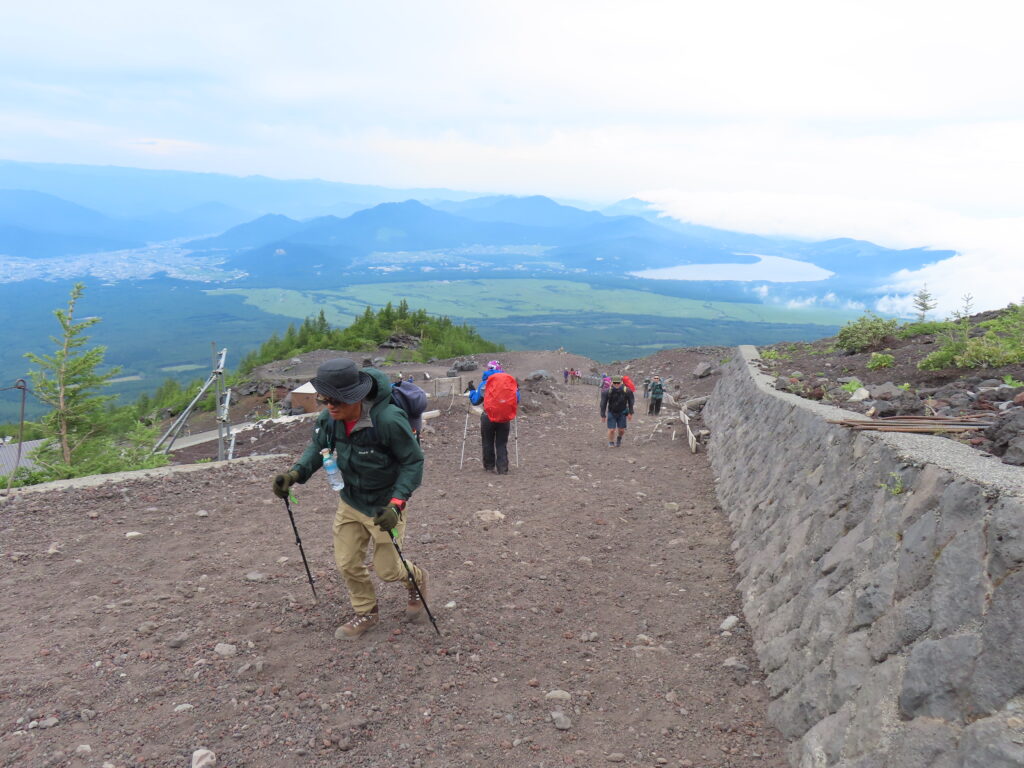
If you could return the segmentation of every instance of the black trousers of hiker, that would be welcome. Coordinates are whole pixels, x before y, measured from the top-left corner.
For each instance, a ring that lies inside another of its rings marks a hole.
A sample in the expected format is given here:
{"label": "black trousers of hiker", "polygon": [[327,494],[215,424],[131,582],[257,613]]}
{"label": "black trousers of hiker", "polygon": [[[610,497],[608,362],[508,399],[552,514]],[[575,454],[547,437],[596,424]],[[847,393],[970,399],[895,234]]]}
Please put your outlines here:
{"label": "black trousers of hiker", "polygon": [[507,444],[511,426],[511,422],[493,423],[484,412],[481,416],[480,427],[482,443],[482,455],[484,470],[496,469],[499,474],[508,473],[508,455]]}
{"label": "black trousers of hiker", "polygon": [[650,415],[659,415],[662,402],[662,398],[655,398],[651,397],[649,404],[648,413]]}

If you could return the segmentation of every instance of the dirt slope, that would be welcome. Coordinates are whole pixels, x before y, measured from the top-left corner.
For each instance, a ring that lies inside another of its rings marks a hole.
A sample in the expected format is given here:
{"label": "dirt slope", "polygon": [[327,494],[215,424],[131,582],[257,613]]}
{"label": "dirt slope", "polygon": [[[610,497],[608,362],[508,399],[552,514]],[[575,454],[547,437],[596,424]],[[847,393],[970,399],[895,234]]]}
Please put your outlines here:
{"label": "dirt slope", "polygon": [[[380,588],[382,625],[359,643],[334,640],[334,628],[348,616],[345,590],[333,568],[329,531],[335,502],[321,476],[298,488],[296,517],[321,599],[314,607],[284,506],[268,492],[270,475],[291,463],[281,458],[83,489],[20,494],[0,508],[0,570],[5,588],[0,596],[0,764],[7,766],[187,766],[194,749],[212,749],[220,766],[603,766],[784,766],[782,739],[763,719],[766,700],[743,621],[724,636],[718,625],[738,610],[727,524],[716,505],[706,455],[691,455],[664,418],[661,427],[639,407],[622,449],[608,449],[593,386],[565,387],[559,382],[525,391],[518,440],[520,464],[504,477],[482,471],[472,418],[464,468],[459,468],[465,413],[458,405],[434,421],[423,442],[428,459],[425,482],[413,499],[406,554],[432,574],[430,602],[442,632],[400,623],[405,591],[395,585]],[[656,361],[657,370],[682,382],[685,395],[706,393],[715,378],[693,380],[689,371],[708,355],[677,350]],[[268,432],[248,444],[250,452],[281,449],[292,455],[305,443],[308,423]],[[552,353],[511,353],[504,362],[517,375],[542,367],[561,371]],[[474,513],[498,509],[506,518],[484,523]],[[234,645],[234,656],[220,655],[217,644]]]}

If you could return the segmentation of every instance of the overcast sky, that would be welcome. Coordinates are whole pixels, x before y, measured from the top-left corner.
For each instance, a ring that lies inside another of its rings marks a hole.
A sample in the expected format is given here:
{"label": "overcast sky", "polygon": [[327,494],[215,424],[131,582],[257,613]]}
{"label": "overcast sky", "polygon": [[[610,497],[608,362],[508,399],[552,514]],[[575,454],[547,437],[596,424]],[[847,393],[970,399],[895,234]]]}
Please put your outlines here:
{"label": "overcast sky", "polygon": [[1001,306],[1024,295],[1024,9],[1017,0],[994,2],[871,0],[664,2],[579,0],[495,2],[298,0],[294,2],[51,0],[0,4],[0,158],[318,178],[401,187],[438,186],[492,193],[535,194],[600,203],[641,195],[683,220],[744,231],[820,238],[851,235],[895,247],[927,246],[960,251],[961,257],[891,281],[894,296],[927,284],[948,312],[970,291],[978,309]]}

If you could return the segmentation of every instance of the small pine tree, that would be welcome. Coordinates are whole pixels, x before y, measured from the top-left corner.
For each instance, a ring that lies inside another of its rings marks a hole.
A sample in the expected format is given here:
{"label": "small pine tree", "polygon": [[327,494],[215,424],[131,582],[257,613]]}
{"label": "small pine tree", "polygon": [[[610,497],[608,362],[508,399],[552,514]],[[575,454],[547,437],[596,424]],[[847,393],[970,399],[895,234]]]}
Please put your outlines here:
{"label": "small pine tree", "polygon": [[937,305],[932,294],[927,290],[927,283],[914,295],[913,305],[918,312],[918,322],[924,323],[928,312],[935,309]]}
{"label": "small pine tree", "polygon": [[83,332],[100,321],[98,317],[75,322],[74,315],[77,303],[84,291],[84,284],[78,283],[73,287],[67,308],[54,311],[62,330],[60,337],[50,337],[58,347],[52,355],[25,354],[39,369],[30,372],[35,396],[52,408],[42,421],[46,441],[30,455],[40,467],[20,479],[32,483],[70,477],[160,466],[168,463],[165,455],[151,455],[150,448],[155,438],[155,430],[139,423],[134,408],[110,408],[115,396],[99,394],[119,372],[119,367],[100,374],[106,349],[100,346],[83,349],[89,339]]}
{"label": "small pine tree", "polygon": [[101,320],[94,317],[75,323],[74,318],[75,305],[84,292],[84,284],[75,283],[66,310],[58,309],[54,311],[62,330],[61,337],[50,337],[58,347],[52,355],[37,355],[31,352],[24,355],[40,369],[30,372],[35,395],[52,409],[42,422],[49,435],[58,444],[60,461],[67,466],[73,465],[77,454],[98,431],[103,409],[113,397],[98,394],[121,369],[117,368],[102,374],[98,372],[105,356],[105,348],[98,346],[82,351],[89,338],[82,333]]}

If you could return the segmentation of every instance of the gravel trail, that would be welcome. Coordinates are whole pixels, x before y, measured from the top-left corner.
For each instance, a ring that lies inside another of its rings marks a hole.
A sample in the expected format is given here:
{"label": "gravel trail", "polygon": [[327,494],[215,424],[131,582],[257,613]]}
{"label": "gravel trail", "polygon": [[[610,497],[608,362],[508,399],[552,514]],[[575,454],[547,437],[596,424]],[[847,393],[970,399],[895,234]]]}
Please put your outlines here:
{"label": "gravel trail", "polygon": [[[430,423],[425,481],[411,503],[405,554],[431,573],[430,604],[441,630],[401,623],[405,591],[395,584],[380,588],[382,624],[359,642],[336,641],[333,630],[348,616],[347,600],[330,552],[331,493],[320,475],[297,489],[296,518],[321,600],[314,605],[283,504],[269,493],[270,476],[290,463],[274,457],[195,472],[17,495],[0,507],[0,611],[0,764],[7,766],[187,766],[198,748],[213,750],[219,766],[530,766],[657,766],[735,768],[784,766],[784,741],[765,721],[766,696],[743,619],[723,633],[722,621],[740,615],[726,521],[717,507],[706,454],[690,454],[671,417],[649,418],[640,403],[621,449],[609,449],[593,386],[564,386],[557,383],[527,387],[518,428],[519,466],[503,477],[481,470],[478,432],[471,416],[465,466],[458,469],[466,413],[458,404]],[[685,395],[706,394],[714,380],[689,381],[686,374],[705,356],[680,350],[644,364],[684,382]],[[263,431],[248,451],[296,455],[309,435],[307,422]],[[516,353],[505,366],[520,377],[542,364],[561,373],[557,357]]]}

